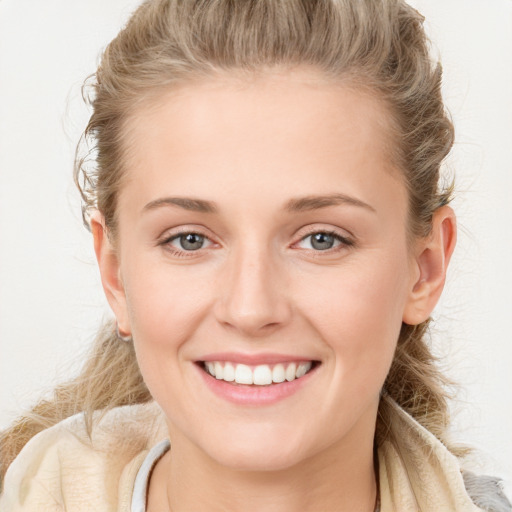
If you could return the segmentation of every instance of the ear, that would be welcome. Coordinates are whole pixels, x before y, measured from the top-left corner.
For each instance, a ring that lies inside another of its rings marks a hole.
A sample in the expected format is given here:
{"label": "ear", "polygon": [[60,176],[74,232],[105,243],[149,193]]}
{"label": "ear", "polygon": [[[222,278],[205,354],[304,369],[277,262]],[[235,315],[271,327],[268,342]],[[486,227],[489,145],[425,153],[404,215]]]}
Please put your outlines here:
{"label": "ear", "polygon": [[124,287],[121,278],[119,260],[116,252],[109,238],[103,215],[98,210],[91,215],[90,224],[94,242],[94,248],[100,272],[102,285],[109,304],[116,317],[119,332],[123,336],[127,336],[131,333]]}
{"label": "ear", "polygon": [[410,292],[403,314],[403,322],[410,325],[416,325],[428,319],[438,301],[444,287],[448,265],[456,243],[456,219],[453,210],[448,206],[443,206],[434,212],[431,232],[429,236],[419,241],[416,247],[416,255],[413,263],[414,269]]}

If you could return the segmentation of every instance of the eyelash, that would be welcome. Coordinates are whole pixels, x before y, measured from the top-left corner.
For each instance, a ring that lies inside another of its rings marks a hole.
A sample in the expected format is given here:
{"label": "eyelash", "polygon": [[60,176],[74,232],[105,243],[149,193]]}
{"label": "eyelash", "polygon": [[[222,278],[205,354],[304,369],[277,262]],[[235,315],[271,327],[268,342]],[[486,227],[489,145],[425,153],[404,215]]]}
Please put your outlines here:
{"label": "eyelash", "polygon": [[158,244],[163,247],[170,252],[174,257],[183,258],[189,258],[194,256],[194,253],[199,252],[201,249],[194,251],[190,251],[182,250],[175,248],[170,245],[171,242],[183,236],[188,235],[195,235],[199,236],[212,243],[209,237],[197,231],[184,229],[184,230],[175,233],[162,239]]}
{"label": "eyelash", "polygon": [[[355,246],[355,241],[341,235],[335,231],[329,230],[313,230],[301,237],[299,241],[292,245],[296,245],[317,234],[322,234],[333,237],[340,244],[332,248],[323,250],[307,249],[306,250],[311,251],[317,258],[323,254],[330,254]],[[187,235],[196,235],[201,237],[213,244],[212,240],[207,236],[199,232],[191,230],[183,230],[165,238],[157,244],[164,247],[175,257],[182,258],[187,258],[194,257],[194,253],[199,252],[202,248],[195,251],[189,251],[177,249],[170,245],[171,242],[178,239],[182,236]]]}
{"label": "eyelash", "polygon": [[320,256],[323,254],[331,254],[347,248],[352,247],[355,245],[354,241],[348,238],[341,235],[335,231],[323,230],[313,230],[304,236],[297,242],[293,245],[302,242],[311,237],[317,234],[321,234],[333,237],[335,241],[339,242],[339,245],[335,246],[335,247],[323,250],[307,249],[313,252],[315,256]]}

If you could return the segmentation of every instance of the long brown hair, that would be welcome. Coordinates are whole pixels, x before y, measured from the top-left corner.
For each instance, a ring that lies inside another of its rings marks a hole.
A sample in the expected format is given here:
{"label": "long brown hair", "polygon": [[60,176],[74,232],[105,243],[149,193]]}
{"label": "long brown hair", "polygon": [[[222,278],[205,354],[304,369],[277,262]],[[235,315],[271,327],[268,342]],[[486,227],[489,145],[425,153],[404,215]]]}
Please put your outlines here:
{"label": "long brown hair", "polygon": [[[440,188],[440,165],[453,144],[453,126],[445,111],[440,92],[441,67],[431,60],[421,14],[400,0],[149,0],[137,9],[126,26],[105,50],[98,70],[87,83],[93,112],[77,152],[75,178],[83,199],[83,212],[86,223],[91,209],[99,209],[104,215],[109,231],[115,241],[117,196],[122,185],[125,151],[123,140],[125,122],[134,109],[168,89],[195,80],[207,80],[220,72],[258,73],[273,67],[286,68],[305,64],[333,79],[364,87],[387,103],[394,133],[393,155],[402,171],[409,195],[409,230],[412,237],[428,236],[434,211],[450,201],[452,187]],[[92,412],[100,409],[105,411],[118,405],[142,403],[151,399],[138,368],[133,347],[116,339],[114,325],[103,326],[80,376],[56,388],[53,399],[42,401],[0,436],[0,476],[27,441],[39,431],[72,414],[84,412],[88,430],[92,429]],[[402,324],[395,357],[382,391],[442,440],[448,423],[446,380],[436,365],[426,338],[428,322],[415,326]],[[387,402],[382,400],[377,423],[377,440],[386,439]]]}

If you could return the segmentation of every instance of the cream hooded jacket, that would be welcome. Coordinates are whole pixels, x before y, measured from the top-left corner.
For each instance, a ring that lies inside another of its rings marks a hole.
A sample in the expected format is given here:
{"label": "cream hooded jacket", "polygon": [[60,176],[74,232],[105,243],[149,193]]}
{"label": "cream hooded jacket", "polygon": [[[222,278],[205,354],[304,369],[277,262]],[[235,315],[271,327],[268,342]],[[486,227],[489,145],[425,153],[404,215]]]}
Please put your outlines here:
{"label": "cream hooded jacket", "polygon": [[[82,415],[73,416],[42,432],[31,439],[8,469],[0,499],[0,512],[114,512],[129,512],[135,478],[146,455],[153,446],[168,436],[163,414],[155,403],[121,407],[108,412],[94,427],[91,439],[87,436]],[[496,480],[462,473],[457,459],[431,434],[394,403],[392,403],[392,421],[390,438],[396,441],[385,441],[378,450],[381,512],[476,512],[480,511],[505,512],[511,509]]]}

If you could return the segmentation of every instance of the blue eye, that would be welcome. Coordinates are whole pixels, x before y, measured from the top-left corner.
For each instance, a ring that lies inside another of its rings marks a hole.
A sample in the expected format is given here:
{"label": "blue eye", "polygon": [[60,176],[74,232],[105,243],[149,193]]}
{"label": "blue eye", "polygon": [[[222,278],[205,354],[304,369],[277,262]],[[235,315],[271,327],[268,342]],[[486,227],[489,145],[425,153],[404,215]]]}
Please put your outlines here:
{"label": "blue eye", "polygon": [[[186,251],[196,251],[204,247],[205,243],[207,242],[207,238],[205,236],[195,233],[184,233],[174,237],[169,240],[169,243],[178,249]],[[175,245],[178,244],[178,246]]]}
{"label": "blue eye", "polygon": [[310,235],[311,241],[311,245],[314,249],[319,250],[326,250],[331,249],[334,245],[336,241],[335,237],[333,235],[325,233],[318,233]]}
{"label": "blue eye", "polygon": [[302,247],[307,249],[311,249],[317,251],[326,251],[337,247],[341,245],[348,246],[354,245],[351,241],[333,232],[315,232],[308,235],[301,240]]}

